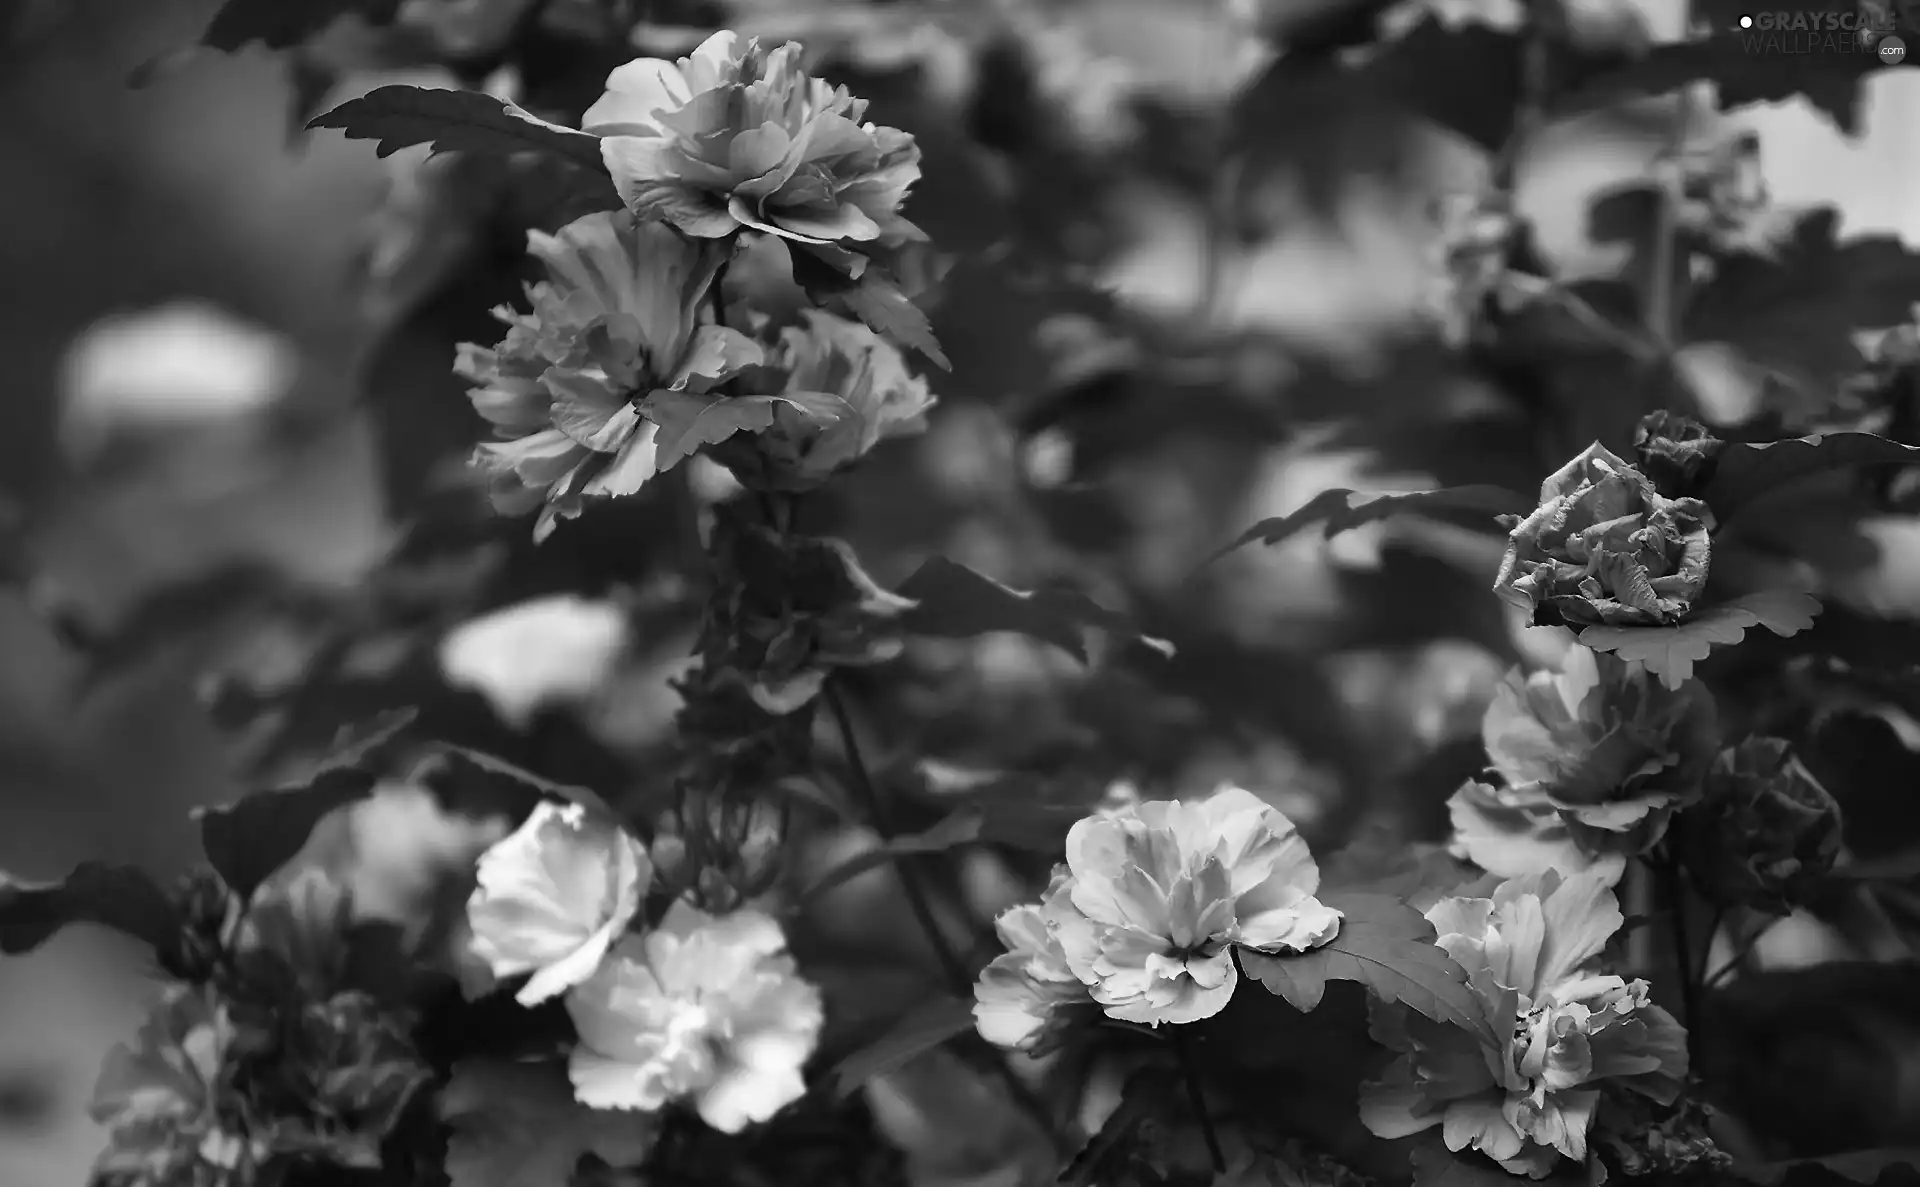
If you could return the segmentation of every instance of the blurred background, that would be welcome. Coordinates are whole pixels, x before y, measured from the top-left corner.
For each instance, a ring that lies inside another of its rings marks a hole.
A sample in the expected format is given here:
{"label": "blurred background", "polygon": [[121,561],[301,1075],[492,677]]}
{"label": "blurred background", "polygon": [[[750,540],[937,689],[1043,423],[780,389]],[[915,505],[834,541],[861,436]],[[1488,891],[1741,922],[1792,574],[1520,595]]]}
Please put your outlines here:
{"label": "blurred background", "polygon": [[[1520,652],[1492,605],[1461,599],[1456,632],[1399,623],[1388,590],[1426,581],[1433,565],[1491,566],[1483,539],[1393,525],[1237,554],[1200,590],[1187,577],[1206,554],[1257,519],[1293,510],[1323,488],[1411,490],[1463,479],[1454,448],[1404,442],[1440,408],[1472,408],[1492,397],[1428,343],[1432,198],[1483,184],[1489,151],[1360,71],[1302,84],[1237,121],[1232,185],[1208,174],[1217,159],[1156,156],[1179,138],[1137,115],[1129,97],[1148,93],[1180,119],[1245,103],[1277,55],[1261,5],[1162,0],[894,5],[768,3],[704,18],[801,37],[863,80],[878,119],[914,129],[928,147],[927,176],[908,212],[959,258],[939,291],[934,323],[956,368],[931,380],[942,401],[926,438],[883,449],[836,514],[885,580],[898,580],[913,549],[945,552],[1006,580],[1054,568],[1097,574],[1091,591],[1168,619],[1205,615],[1216,631],[1182,650],[1213,663],[1194,713],[1238,705],[1240,727],[1165,772],[1174,783],[1243,777],[1299,818],[1333,830],[1390,785],[1430,819],[1460,776],[1458,759],[1409,784],[1402,774],[1476,734],[1491,683]],[[486,337],[484,288],[441,302],[478,250],[510,253],[525,226],[456,218],[416,149],[380,161],[368,144],[297,130],[306,113],[388,80],[432,81],[436,67],[345,34],[316,51],[180,54],[219,6],[206,0],[16,0],[0,6],[0,203],[5,400],[0,400],[0,565],[21,578],[0,589],[0,870],[25,879],[56,877],[86,856],[180,871],[194,854],[189,808],[230,798],[242,784],[205,698],[209,665],[230,659],[262,583],[320,593],[360,589],[423,496],[404,476],[435,474],[479,434],[449,368],[456,336]],[[99,1143],[81,1109],[101,1055],[136,1019],[142,992],[123,951],[77,930],[29,958],[0,960],[0,1183],[15,1187],[78,1185]],[[1863,79],[1856,136],[1805,99],[1751,106],[1731,118],[1761,134],[1760,171],[1776,205],[1838,207],[1843,235],[1891,235],[1920,248],[1920,72],[1888,69]],[[1535,138],[1515,165],[1519,200],[1543,255],[1575,273],[1607,267],[1586,206],[1594,192],[1644,177],[1670,122],[1625,104]],[[1018,698],[1071,664],[1038,648],[1000,642],[919,660],[977,675],[899,710],[931,720]],[[490,61],[489,29],[519,20],[530,5],[436,0],[415,28],[454,46],[459,80],[517,86]],[[683,626],[660,637],[611,709],[625,739],[659,735],[673,707],[664,676],[690,639]],[[704,31],[696,13],[633,12],[648,53],[680,54]],[[1072,137],[1099,178],[1043,178],[1045,137]],[[1465,476],[1527,490],[1546,470],[1543,450],[1510,450],[1507,472]],[[1073,262],[1071,291],[1021,266],[1035,236]],[[1447,21],[1501,27],[1501,4],[1426,4]],[[1639,36],[1677,36],[1679,5],[1643,0]],[[1228,235],[1214,205],[1223,190],[1236,205]],[[396,455],[396,435],[440,450]]]}

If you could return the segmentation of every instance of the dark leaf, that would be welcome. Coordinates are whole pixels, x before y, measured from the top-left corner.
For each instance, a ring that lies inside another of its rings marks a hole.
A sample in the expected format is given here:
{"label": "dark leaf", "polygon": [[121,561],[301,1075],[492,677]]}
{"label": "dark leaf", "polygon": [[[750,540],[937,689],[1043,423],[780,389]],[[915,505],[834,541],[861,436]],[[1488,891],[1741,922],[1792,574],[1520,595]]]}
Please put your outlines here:
{"label": "dark leaf", "polygon": [[1857,1183],[1874,1184],[1890,1169],[1920,1167],[1920,1149],[1903,1147],[1855,1150],[1821,1157],[1743,1166],[1739,1168],[1740,1177],[1764,1187],[1771,1187],[1789,1178],[1799,1168],[1820,1168]]}
{"label": "dark leaf", "polygon": [[1721,450],[1711,478],[1701,492],[1721,527],[1744,506],[1802,478],[1825,471],[1845,468],[1920,464],[1920,450],[1871,433],[1839,432],[1766,443],[1730,442]]}
{"label": "dark leaf", "polygon": [[1476,1150],[1449,1151],[1444,1142],[1436,1136],[1419,1141],[1414,1147],[1411,1156],[1414,1187],[1511,1187],[1514,1178],[1499,1165]]}
{"label": "dark leaf", "polygon": [[16,955],[32,951],[69,924],[89,923],[107,927],[146,942],[159,951],[171,950],[183,924],[168,893],[146,873],[136,868],[89,862],[77,866],[64,880],[39,885],[11,882],[0,876],[0,953]]}
{"label": "dark leaf", "polygon": [[335,810],[366,799],[372,794],[378,780],[374,774],[347,766],[325,769],[306,784],[251,793],[228,805],[196,809],[193,816],[199,823],[203,849],[210,864],[235,893],[244,900],[304,848],[319,821]]}
{"label": "dark leaf", "polygon": [[[1368,90],[1392,98],[1406,109],[1462,135],[1489,150],[1498,150],[1509,136],[1521,87],[1521,55],[1518,37],[1476,22],[1450,27],[1431,17],[1386,47],[1358,72]],[[1274,69],[1285,68],[1284,58]]]}
{"label": "dark leaf", "polygon": [[791,252],[795,279],[813,301],[827,307],[836,308],[863,322],[876,333],[902,347],[917,351],[942,368],[951,371],[951,364],[935,339],[927,316],[892,276],[879,264],[869,263],[855,279],[807,250]]}
{"label": "dark leaf", "polygon": [[[1826,207],[1806,214],[1795,224],[1791,238],[1768,255],[1744,254],[1721,258],[1712,280],[1695,292],[1687,307],[1683,333],[1692,343],[1725,343],[1822,407],[1841,378],[1863,366],[1864,359],[1852,336],[1858,331],[1907,324],[1920,297],[1920,256],[1892,236],[1863,236],[1840,243],[1838,211]],[[1784,60],[1775,56],[1756,56],[1751,60],[1773,71]]]}
{"label": "dark leaf", "polygon": [[1356,506],[1351,502],[1357,492],[1342,488],[1321,491],[1304,506],[1290,514],[1261,521],[1209,558],[1208,564],[1244,546],[1257,542],[1271,547],[1317,523],[1324,523],[1323,536],[1330,539],[1341,533],[1398,514],[1443,511],[1484,512],[1488,517],[1531,510],[1532,500],[1498,486],[1470,485],[1431,491],[1372,497]]}
{"label": "dark leaf", "polygon": [[1396,898],[1374,894],[1333,894],[1323,900],[1344,913],[1338,934],[1325,945],[1298,955],[1272,956],[1241,949],[1239,956],[1243,969],[1297,1008],[1308,1012],[1319,1004],[1329,979],[1359,982],[1384,1001],[1402,1003],[1436,1021],[1466,1029],[1492,1040],[1481,1004],[1468,987],[1466,974],[1435,942],[1435,930],[1422,914]]}
{"label": "dark leaf", "polygon": [[828,1074],[836,1093],[843,1097],[850,1094],[872,1078],[904,1067],[918,1056],[973,1028],[973,1002],[956,997],[941,997],[925,1003],[908,1012],[875,1041],[842,1059]]}
{"label": "dark leaf", "polygon": [[611,812],[605,801],[590,789],[551,781],[497,757],[466,747],[437,744],[430,755],[408,773],[408,779],[429,789],[443,809],[476,818],[502,814],[517,822],[525,819],[543,798],[581,805],[601,814]]}
{"label": "dark leaf", "polygon": [[856,855],[830,870],[802,895],[796,906],[803,909],[831,891],[864,874],[907,856],[942,852],[979,840],[982,832],[982,814],[974,808],[965,808],[953,813],[922,832],[892,838],[874,848]]}
{"label": "dark leaf", "polygon": [[317,116],[306,125],[311,129],[339,129],[350,139],[375,139],[377,156],[384,157],[407,147],[430,143],[434,152],[463,151],[501,154],[534,151],[556,156],[604,175],[599,137],[546,121],[509,102],[478,91],[391,85],[381,87]]}
{"label": "dark leaf", "polygon": [[1692,676],[1694,664],[1707,658],[1713,648],[1739,643],[1748,629],[1759,625],[1784,638],[1810,628],[1821,609],[1820,601],[1808,594],[1791,590],[1772,590],[1740,597],[1699,611],[1676,626],[1647,628],[1599,626],[1584,628],[1577,641],[1593,650],[1612,653],[1622,659],[1641,664],[1649,673],[1660,676],[1665,687],[1676,691]]}
{"label": "dark leaf", "polygon": [[390,24],[399,8],[401,0],[225,0],[201,38],[202,44],[218,50],[232,51],[258,41],[270,49],[284,49],[303,42],[349,14],[376,25]]}
{"label": "dark leaf", "polygon": [[902,616],[902,625],[909,633],[942,638],[966,638],[996,632],[1012,632],[1054,644],[1085,663],[1089,660],[1083,632],[1091,626],[1138,640],[1167,656],[1173,655],[1173,644],[1141,634],[1123,615],[1100,606],[1081,592],[1065,590],[1016,591],[956,562],[940,557],[930,558],[901,585],[896,593],[919,603]]}

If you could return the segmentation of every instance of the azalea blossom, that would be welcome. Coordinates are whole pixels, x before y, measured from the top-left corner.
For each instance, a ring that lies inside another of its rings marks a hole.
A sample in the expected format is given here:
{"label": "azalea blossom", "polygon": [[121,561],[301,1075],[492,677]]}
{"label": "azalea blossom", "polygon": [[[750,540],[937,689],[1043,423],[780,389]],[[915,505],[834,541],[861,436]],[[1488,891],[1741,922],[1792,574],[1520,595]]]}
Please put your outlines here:
{"label": "azalea blossom", "polygon": [[477,886],[466,907],[473,953],[501,978],[533,973],[516,998],[531,1007],[590,978],[634,917],[653,874],[645,847],[610,816],[582,805],[543,801],[517,831],[489,849],[478,861]]}
{"label": "azalea blossom", "polygon": [[860,122],[868,103],[799,69],[800,44],[791,42],[770,50],[731,31],[720,31],[676,63],[650,58],[631,61],[609,74],[605,94],[583,115],[582,130],[601,137],[603,159],[626,206],[641,217],[662,219],[689,236],[720,239],[746,227],[808,245],[871,242],[895,243],[925,238],[898,210],[909,188],[920,177],[920,150],[907,132]]}
{"label": "azalea blossom", "polygon": [[1669,1013],[1649,1002],[1647,982],[1601,973],[1596,966],[1604,945],[1624,922],[1614,894],[1601,876],[1589,873],[1567,877],[1551,872],[1500,883],[1489,897],[1445,898],[1425,913],[1438,934],[1437,942],[1469,975],[1469,985],[1484,1010],[1493,1043],[1469,1030],[1432,1021],[1402,1008],[1374,1006],[1373,1035],[1401,1054],[1381,1080],[1363,1087],[1360,1116],[1372,1133],[1393,1140],[1440,1125],[1449,1150],[1479,1149],[1512,1173],[1544,1178],[1561,1157],[1586,1162],[1589,1136],[1602,1088],[1637,1093],[1665,1105],[1676,1098],[1688,1072],[1685,1031]]}
{"label": "azalea blossom", "polygon": [[862,457],[883,440],[921,433],[927,429],[926,415],[936,401],[925,380],[912,374],[898,349],[862,324],[815,310],[806,310],[803,325],[784,328],[770,362],[785,373],[784,398],[793,402],[775,405],[773,428],[759,437],[756,455],[769,463],[764,483],[777,489],[809,489]]}
{"label": "azalea blossom", "polygon": [[566,1004],[580,1038],[568,1065],[577,1100],[593,1108],[653,1111],[676,1099],[690,1099],[708,1125],[730,1134],[767,1119],[806,1093],[801,1070],[814,1049],[825,1016],[820,991],[799,976],[778,921],[750,908],[716,918],[680,899],[653,931],[624,938],[596,974],[567,995]]}
{"label": "azalea blossom", "polygon": [[1316,900],[1319,869],[1289,819],[1243,788],[1225,787],[1201,802],[1147,801],[1098,814],[1075,823],[1067,838],[1065,865],[1057,868],[1047,898],[1037,909],[1016,908],[1003,917],[1000,930],[1012,951],[989,968],[989,978],[976,989],[976,1017],[988,1038],[1031,1046],[1057,1003],[1072,999],[1058,976],[1061,961],[1111,1018],[1151,1025],[1199,1021],[1224,1009],[1238,981],[1233,944],[1264,952],[1306,951],[1336,935],[1342,914]]}
{"label": "azalea blossom", "polygon": [[1499,687],[1483,718],[1482,735],[1497,782],[1469,782],[1450,801],[1455,853],[1497,875],[1510,878],[1553,868],[1569,874],[1592,868],[1616,883],[1628,858],[1644,852],[1660,839],[1674,810],[1694,797],[1715,748],[1715,709],[1709,693],[1695,681],[1671,691],[1639,666],[1579,646],[1567,650],[1560,667],[1522,675],[1516,668]]}
{"label": "azalea blossom", "polygon": [[445,637],[438,651],[441,669],[450,684],[480,692],[505,722],[524,729],[538,710],[550,704],[585,701],[606,686],[613,676],[630,638],[626,611],[612,602],[563,594],[523,601],[460,624]]}
{"label": "azalea blossom", "polygon": [[505,515],[542,509],[535,538],[549,535],[559,518],[578,516],[584,498],[632,494],[656,471],[655,426],[644,418],[638,402],[660,391],[703,395],[762,358],[762,349],[744,335],[711,320],[708,293],[724,257],[656,224],[642,223],[626,212],[599,212],[579,218],[552,235],[529,232],[529,251],[547,268],[548,280],[528,287],[530,314],[502,307],[494,312],[510,329],[493,348],[462,343],[454,369],[473,386],[469,396],[501,440],[479,446],[473,463],[488,474],[494,505]]}

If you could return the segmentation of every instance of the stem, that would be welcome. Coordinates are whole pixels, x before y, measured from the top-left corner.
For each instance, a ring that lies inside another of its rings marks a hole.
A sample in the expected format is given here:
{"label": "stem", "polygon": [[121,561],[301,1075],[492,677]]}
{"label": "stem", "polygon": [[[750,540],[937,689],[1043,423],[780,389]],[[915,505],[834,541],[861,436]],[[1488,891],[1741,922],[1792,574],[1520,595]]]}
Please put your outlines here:
{"label": "stem", "polygon": [[1660,863],[1665,893],[1671,913],[1671,929],[1677,974],[1680,980],[1689,1054],[1689,1066],[1696,1066],[1704,1020],[1700,1009],[1699,988],[1692,974],[1693,962],[1680,864],[1676,855],[1670,850]]}
{"label": "stem", "polygon": [[1771,921],[1763,921],[1744,938],[1725,962],[1703,978],[1703,988],[1711,989],[1716,986],[1735,970],[1743,966],[1747,959],[1770,929]]}
{"label": "stem", "polygon": [[1176,1029],[1172,1042],[1173,1047],[1191,1107],[1202,1130],[1214,1171],[1222,1175],[1226,1169],[1226,1161],[1219,1137],[1205,1103],[1203,1081],[1192,1056],[1190,1040],[1184,1033]]}
{"label": "stem", "polygon": [[[932,909],[931,902],[909,859],[903,857],[895,862],[908,903],[937,958],[952,991],[962,998],[972,995],[973,979],[951,944]],[[851,772],[855,791],[861,800],[871,825],[884,838],[892,835],[884,805],[861,753],[850,717],[831,677],[824,685],[821,695],[837,728]]]}

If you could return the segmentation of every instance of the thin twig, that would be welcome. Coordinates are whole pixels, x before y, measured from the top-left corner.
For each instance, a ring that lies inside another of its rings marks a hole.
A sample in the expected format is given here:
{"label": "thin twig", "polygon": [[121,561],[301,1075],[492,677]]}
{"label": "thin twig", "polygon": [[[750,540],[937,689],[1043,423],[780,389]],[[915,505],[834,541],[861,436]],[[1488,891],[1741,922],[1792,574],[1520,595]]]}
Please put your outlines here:
{"label": "thin twig", "polygon": [[1699,989],[1692,975],[1693,961],[1685,903],[1685,892],[1678,857],[1670,850],[1659,863],[1671,915],[1670,933],[1674,947],[1676,973],[1680,980],[1690,1062],[1690,1066],[1697,1064],[1704,1021],[1699,1005]]}
{"label": "thin twig", "polygon": [[1715,987],[1734,971],[1744,965],[1746,961],[1770,929],[1770,923],[1763,922],[1749,933],[1730,956],[1722,965],[1705,976],[1703,980],[1703,988],[1710,989]]}
{"label": "thin twig", "polygon": [[1192,1055],[1189,1038],[1176,1028],[1172,1044],[1191,1107],[1202,1130],[1214,1170],[1218,1175],[1226,1171],[1226,1161],[1220,1140],[1205,1102],[1203,1081]]}

